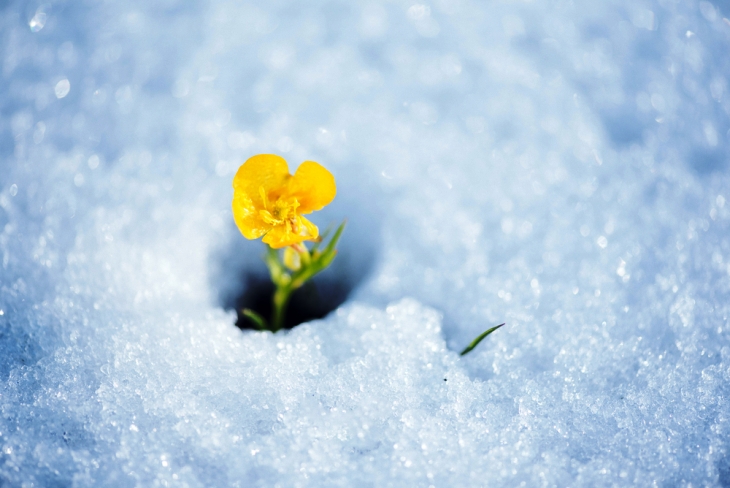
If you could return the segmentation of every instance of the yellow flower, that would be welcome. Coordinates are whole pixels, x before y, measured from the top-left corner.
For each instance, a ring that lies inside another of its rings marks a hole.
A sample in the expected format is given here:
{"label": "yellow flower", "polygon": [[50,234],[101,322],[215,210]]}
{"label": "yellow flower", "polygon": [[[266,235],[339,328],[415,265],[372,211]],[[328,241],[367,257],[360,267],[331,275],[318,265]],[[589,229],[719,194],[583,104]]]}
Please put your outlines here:
{"label": "yellow flower", "polygon": [[232,206],[235,221],[242,234],[248,239],[256,239],[263,236],[263,242],[276,249],[300,243],[306,240],[315,240],[319,234],[318,227],[302,216],[321,209],[332,201],[336,193],[335,179],[329,171],[316,162],[306,161],[301,164],[293,176],[289,174],[288,165],[282,157],[269,154],[262,154],[251,157],[238,170],[233,180],[234,194]]}

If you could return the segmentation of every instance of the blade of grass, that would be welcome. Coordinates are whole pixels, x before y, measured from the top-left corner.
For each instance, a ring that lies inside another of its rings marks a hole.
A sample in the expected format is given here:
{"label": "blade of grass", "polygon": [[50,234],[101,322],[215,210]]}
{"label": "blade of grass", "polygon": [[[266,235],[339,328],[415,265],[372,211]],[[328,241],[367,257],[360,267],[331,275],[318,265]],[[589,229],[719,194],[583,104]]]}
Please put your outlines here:
{"label": "blade of grass", "polygon": [[461,357],[473,350],[482,340],[495,331],[505,325],[505,323],[498,325],[487,330],[474,339],[460,354]]}
{"label": "blade of grass", "polygon": [[325,249],[321,254],[324,255],[328,253],[332,253],[338,242],[342,233],[347,222],[345,219],[338,227],[335,233],[328,244]]}
{"label": "blade of grass", "polygon": [[258,329],[263,331],[265,330],[270,330],[266,321],[262,316],[250,309],[247,308],[242,310],[242,314],[251,321],[251,322],[255,324]]}
{"label": "blade of grass", "polygon": [[318,251],[318,250],[320,246],[327,238],[332,231],[334,224],[329,224],[324,232],[320,234],[319,238],[316,240],[311,250],[311,254],[313,254]]}

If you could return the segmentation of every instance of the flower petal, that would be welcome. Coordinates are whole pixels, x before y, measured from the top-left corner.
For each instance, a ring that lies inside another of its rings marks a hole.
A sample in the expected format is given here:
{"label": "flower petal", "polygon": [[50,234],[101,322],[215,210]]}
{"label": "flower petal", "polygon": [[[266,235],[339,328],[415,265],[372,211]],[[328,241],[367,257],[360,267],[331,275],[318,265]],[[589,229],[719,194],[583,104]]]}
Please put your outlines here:
{"label": "flower petal", "polygon": [[286,187],[287,183],[291,178],[286,161],[280,156],[269,154],[261,154],[249,158],[238,170],[233,180],[234,194],[243,193],[250,199],[256,209],[264,209],[265,204],[262,197],[262,193],[271,201],[275,201]]}
{"label": "flower petal", "polygon": [[257,239],[271,229],[271,225],[265,223],[261,218],[259,212],[254,205],[251,198],[245,193],[241,191],[234,191],[234,195],[232,205],[233,214],[236,224],[243,235],[248,239]]}
{"label": "flower petal", "polygon": [[277,249],[299,243],[306,239],[287,230],[286,226],[282,225],[274,227],[263,237],[262,241],[267,244],[273,249]]}
{"label": "flower petal", "polygon": [[305,240],[316,240],[319,236],[319,232],[318,227],[306,218],[301,216],[298,216],[297,220],[300,227],[300,234],[307,236]]}
{"label": "flower petal", "polygon": [[307,219],[297,215],[296,220],[298,232],[294,232],[288,221],[285,225],[279,225],[272,228],[264,237],[262,241],[270,246],[271,248],[276,249],[300,243],[306,240],[313,240],[317,238],[319,233],[317,226],[312,223]]}
{"label": "flower petal", "polygon": [[289,195],[296,197],[300,205],[296,212],[300,214],[307,214],[320,209],[329,204],[334,198],[336,194],[336,189],[335,180],[332,174],[326,169],[318,163],[311,161],[305,161],[300,165],[292,178],[289,182]]}

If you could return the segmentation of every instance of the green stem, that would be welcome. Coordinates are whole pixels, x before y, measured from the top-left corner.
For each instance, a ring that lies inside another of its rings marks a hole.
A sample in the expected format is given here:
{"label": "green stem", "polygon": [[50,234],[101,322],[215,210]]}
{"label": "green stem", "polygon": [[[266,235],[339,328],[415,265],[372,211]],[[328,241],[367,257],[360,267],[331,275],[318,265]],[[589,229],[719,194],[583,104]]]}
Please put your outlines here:
{"label": "green stem", "polygon": [[277,286],[273,299],[272,331],[276,332],[284,326],[284,321],[286,309],[293,289],[289,286]]}

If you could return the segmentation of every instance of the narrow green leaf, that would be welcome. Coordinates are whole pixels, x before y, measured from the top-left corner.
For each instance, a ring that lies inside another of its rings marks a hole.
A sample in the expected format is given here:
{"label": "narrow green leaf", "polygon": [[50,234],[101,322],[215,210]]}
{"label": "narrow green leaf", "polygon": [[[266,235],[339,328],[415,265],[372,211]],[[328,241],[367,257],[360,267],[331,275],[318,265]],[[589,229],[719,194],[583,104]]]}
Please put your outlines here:
{"label": "narrow green leaf", "polygon": [[485,338],[493,332],[505,325],[505,323],[498,325],[487,330],[474,339],[459,355],[463,356],[471,351]]}
{"label": "narrow green leaf", "polygon": [[324,269],[328,267],[334,259],[337,253],[336,249],[332,250],[332,251],[322,255],[322,258],[320,262],[321,264],[321,268]]}
{"label": "narrow green leaf", "polygon": [[332,253],[336,246],[340,238],[345,226],[347,222],[345,219],[338,227],[335,233],[326,247],[322,252],[322,256]]}
{"label": "narrow green leaf", "polygon": [[297,272],[292,278],[291,283],[291,288],[294,290],[299,288],[302,286],[310,279],[322,270],[318,260],[315,262],[310,262],[306,268],[304,267]]}
{"label": "narrow green leaf", "polygon": [[318,251],[319,247],[327,238],[331,232],[333,227],[333,224],[329,224],[328,226],[323,233],[321,233],[318,239],[314,244],[311,250],[311,254],[314,256]]}
{"label": "narrow green leaf", "polygon": [[258,330],[269,330],[269,327],[266,321],[262,316],[250,309],[243,309],[242,314],[257,326]]}
{"label": "narrow green leaf", "polygon": [[345,220],[339,227],[324,250],[311,254],[311,261],[308,263],[302,263],[302,267],[291,276],[291,289],[297,289],[304,285],[311,278],[327,268],[334,258],[337,252],[335,247],[344,229],[346,222]]}

